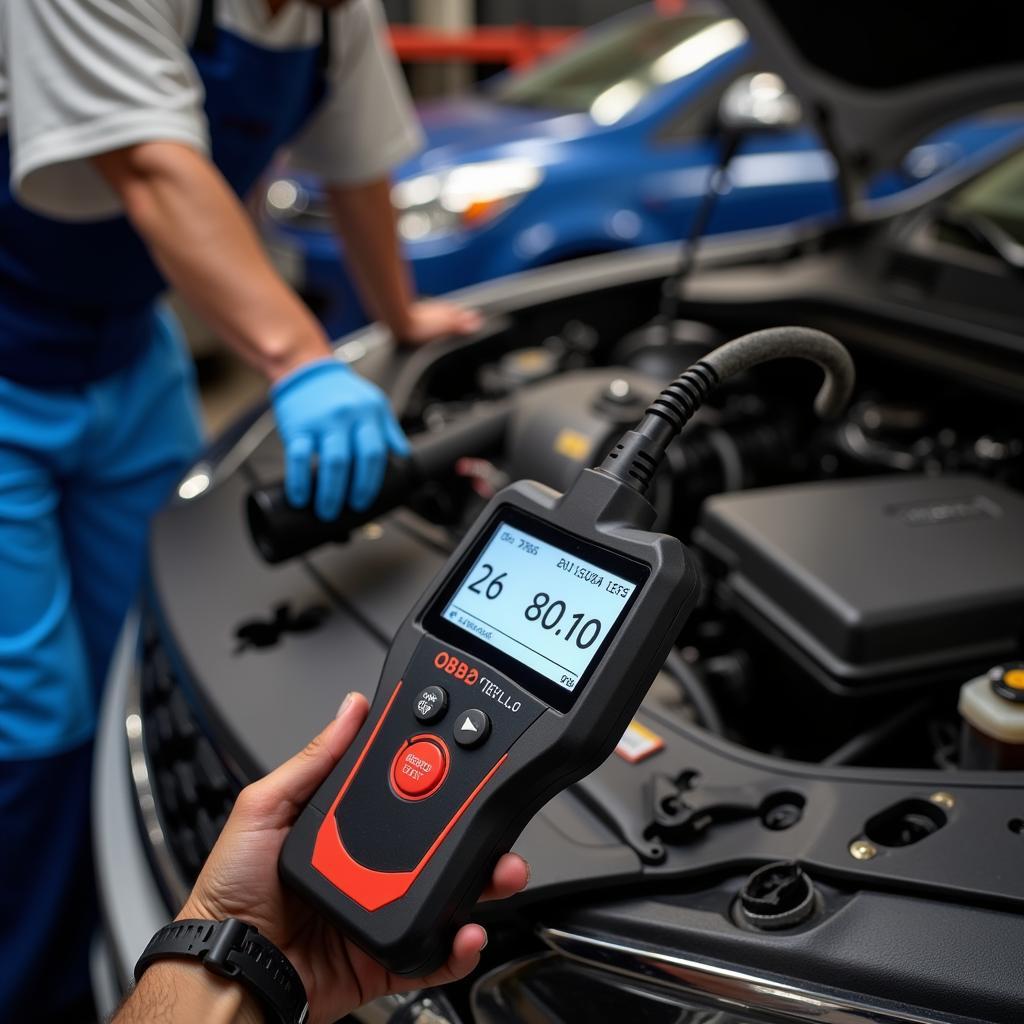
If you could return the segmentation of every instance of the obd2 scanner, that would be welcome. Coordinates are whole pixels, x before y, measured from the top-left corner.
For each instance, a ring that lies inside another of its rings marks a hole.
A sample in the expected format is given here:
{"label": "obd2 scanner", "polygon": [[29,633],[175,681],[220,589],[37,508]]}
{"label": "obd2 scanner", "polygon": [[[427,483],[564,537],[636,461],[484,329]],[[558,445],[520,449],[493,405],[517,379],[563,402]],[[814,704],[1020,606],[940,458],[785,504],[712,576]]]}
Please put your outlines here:
{"label": "obd2 scanner", "polygon": [[560,791],[593,770],[612,752],[683,626],[697,598],[699,582],[695,562],[678,539],[650,531],[656,513],[644,496],[668,446],[718,382],[759,362],[788,355],[810,358],[827,373],[816,403],[820,415],[834,415],[844,407],[853,386],[853,366],[847,351],[830,336],[804,328],[775,328],[745,336],[716,349],[671,383],[597,468],[584,471],[564,496],[536,483],[520,480],[497,493],[394,637],[366,724],[350,748],[301,814],[284,845],[279,864],[283,879],[389,970],[410,976],[427,973],[446,961],[455,930],[467,919],[501,854],[509,849],[535,812]]}

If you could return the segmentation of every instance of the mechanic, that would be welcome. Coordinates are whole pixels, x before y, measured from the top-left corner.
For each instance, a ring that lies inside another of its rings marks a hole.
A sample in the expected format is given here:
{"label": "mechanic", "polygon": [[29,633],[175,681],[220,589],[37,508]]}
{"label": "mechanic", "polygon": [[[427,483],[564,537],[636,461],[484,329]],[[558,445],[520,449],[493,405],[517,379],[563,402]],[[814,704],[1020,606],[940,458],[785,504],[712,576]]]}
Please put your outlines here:
{"label": "mechanic", "polygon": [[[323,176],[340,235],[367,304],[401,341],[416,343],[477,328],[478,315],[446,302],[414,301],[394,229],[388,172],[419,145],[420,137],[397,66],[382,39],[383,17],[377,0],[0,0],[0,532],[0,972],[0,1020],[39,1019],[85,988],[91,880],[87,836],[90,753],[100,687],[123,615],[139,582],[148,519],[199,451],[200,434],[192,374],[176,325],[157,300],[168,282],[267,380],[284,447],[288,498],[330,519],[346,503],[365,508],[379,490],[388,452],[407,444],[381,392],[334,359],[322,327],[271,267],[241,202],[282,145],[291,144],[296,165]],[[318,463],[316,494],[310,495],[313,461]]]}
{"label": "mechanic", "polygon": [[[282,952],[297,971],[307,992],[310,1024],[330,1024],[369,1001],[390,993],[444,984],[467,975],[476,965],[487,938],[483,927],[470,923],[458,931],[447,963],[426,979],[394,977],[281,887],[277,869],[278,855],[288,830],[311,795],[325,779],[355,737],[369,710],[365,698],[352,692],[342,704],[335,720],[299,754],[242,793],[176,921],[239,919],[255,927]],[[139,983],[110,1024],[148,1024],[157,1020],[171,1024],[258,1022],[265,1019],[255,995],[239,982],[218,977],[194,959],[158,959],[146,968]],[[485,898],[505,898],[526,887],[529,867],[518,855],[508,853],[498,860]]]}

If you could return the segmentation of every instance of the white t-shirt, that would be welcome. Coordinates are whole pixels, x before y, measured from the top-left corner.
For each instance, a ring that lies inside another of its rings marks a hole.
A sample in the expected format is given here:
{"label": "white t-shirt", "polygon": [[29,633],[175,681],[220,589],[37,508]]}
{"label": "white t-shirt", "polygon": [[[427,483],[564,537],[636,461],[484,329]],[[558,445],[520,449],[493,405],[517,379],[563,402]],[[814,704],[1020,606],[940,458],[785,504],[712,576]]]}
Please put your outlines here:
{"label": "white t-shirt", "polygon": [[[88,161],[97,154],[148,141],[176,141],[209,152],[208,128],[203,109],[203,87],[188,51],[197,29],[201,0],[0,0],[0,135],[7,131],[12,157],[11,188],[22,204],[46,215],[67,220],[96,220],[120,213],[120,201]],[[401,73],[387,43],[379,0],[351,0],[331,13],[332,37],[327,96],[293,144],[293,163],[335,184],[354,184],[379,178],[421,146],[421,135]],[[301,0],[292,0],[273,18],[265,0],[217,0],[217,24],[261,48],[282,49],[320,44],[322,12]]]}

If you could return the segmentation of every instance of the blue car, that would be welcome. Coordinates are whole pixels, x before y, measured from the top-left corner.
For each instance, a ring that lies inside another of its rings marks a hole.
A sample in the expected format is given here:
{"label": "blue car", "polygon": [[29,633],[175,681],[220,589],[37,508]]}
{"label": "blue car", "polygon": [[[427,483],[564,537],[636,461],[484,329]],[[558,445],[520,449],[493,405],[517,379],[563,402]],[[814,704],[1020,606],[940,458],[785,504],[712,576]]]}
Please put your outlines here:
{"label": "blue car", "polygon": [[[796,102],[777,75],[762,73],[742,22],[709,8],[668,16],[642,6],[592,29],[557,55],[525,73],[500,75],[474,96],[422,106],[420,113],[427,140],[426,149],[399,169],[393,191],[400,232],[421,294],[438,294],[496,277],[582,256],[675,239],[686,233],[719,151],[712,133],[721,96],[728,88],[745,90],[752,105],[765,93],[774,106]],[[728,182],[707,230],[715,232],[768,226],[834,210],[838,201],[833,161],[813,129],[800,120],[795,128],[749,135],[731,164]],[[279,265],[335,336],[366,322],[334,238],[324,198],[316,180],[286,171],[268,187],[265,203],[265,238]],[[1010,111],[951,126],[918,146],[897,169],[871,184],[874,195],[901,189],[1006,136],[1024,123],[1018,113]]]}

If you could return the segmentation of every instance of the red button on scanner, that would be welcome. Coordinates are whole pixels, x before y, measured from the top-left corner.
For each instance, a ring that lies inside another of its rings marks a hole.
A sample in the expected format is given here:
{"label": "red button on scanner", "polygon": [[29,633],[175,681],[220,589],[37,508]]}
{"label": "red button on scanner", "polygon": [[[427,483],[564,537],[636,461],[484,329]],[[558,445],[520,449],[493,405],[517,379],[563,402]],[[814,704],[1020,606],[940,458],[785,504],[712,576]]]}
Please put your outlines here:
{"label": "red button on scanner", "polygon": [[444,780],[448,769],[448,752],[442,740],[432,737],[415,737],[398,751],[391,765],[391,782],[396,791],[405,798],[414,800],[425,798],[434,792]]}

